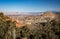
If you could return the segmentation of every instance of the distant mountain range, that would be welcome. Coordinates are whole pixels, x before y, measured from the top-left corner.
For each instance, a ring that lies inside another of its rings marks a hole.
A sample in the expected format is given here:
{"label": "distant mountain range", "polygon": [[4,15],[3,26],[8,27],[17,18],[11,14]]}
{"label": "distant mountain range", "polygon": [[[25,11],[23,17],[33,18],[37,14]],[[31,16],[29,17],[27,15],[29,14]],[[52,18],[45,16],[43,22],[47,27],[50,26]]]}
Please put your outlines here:
{"label": "distant mountain range", "polygon": [[50,12],[57,14],[60,14],[60,11],[55,10],[53,11],[47,11]]}
{"label": "distant mountain range", "polygon": [[43,12],[4,12],[5,15],[38,15],[43,14]]}
{"label": "distant mountain range", "polygon": [[[5,15],[40,15],[46,12],[4,12]],[[60,11],[48,11],[56,14],[60,14]]]}

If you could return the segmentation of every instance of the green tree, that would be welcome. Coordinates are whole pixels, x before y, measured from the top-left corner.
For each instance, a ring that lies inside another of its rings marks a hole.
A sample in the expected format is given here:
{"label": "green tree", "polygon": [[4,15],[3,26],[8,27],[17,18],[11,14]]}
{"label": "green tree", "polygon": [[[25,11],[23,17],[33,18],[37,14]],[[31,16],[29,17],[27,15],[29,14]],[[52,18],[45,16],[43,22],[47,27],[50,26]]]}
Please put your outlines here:
{"label": "green tree", "polygon": [[12,39],[12,32],[15,27],[15,22],[13,22],[10,20],[5,20],[8,18],[4,19],[6,17],[2,14],[4,13],[0,13],[0,18],[1,16],[0,21],[0,39]]}
{"label": "green tree", "polygon": [[0,17],[3,17],[4,16],[3,12],[0,12]]}

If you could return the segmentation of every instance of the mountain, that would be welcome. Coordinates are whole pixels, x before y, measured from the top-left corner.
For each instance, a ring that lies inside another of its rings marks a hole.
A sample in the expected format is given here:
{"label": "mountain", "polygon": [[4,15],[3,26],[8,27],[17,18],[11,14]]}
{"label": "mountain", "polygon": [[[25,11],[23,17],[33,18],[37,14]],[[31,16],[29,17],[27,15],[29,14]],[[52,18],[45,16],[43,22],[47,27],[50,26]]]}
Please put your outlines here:
{"label": "mountain", "polygon": [[[19,12],[15,12],[12,14],[10,11],[11,14],[7,14],[7,16],[12,17],[12,20],[15,20],[16,21],[16,24],[19,27],[22,26],[25,23],[26,24],[28,23],[28,24],[35,23],[35,22],[47,22],[48,19],[52,20],[56,18],[57,20],[60,21],[60,13],[59,14],[53,13],[53,12],[20,12],[20,13]],[[14,19],[13,18],[14,18]]]}
{"label": "mountain", "polygon": [[60,14],[60,11],[50,11],[56,14]]}
{"label": "mountain", "polygon": [[5,15],[38,15],[43,14],[43,12],[4,12]]}

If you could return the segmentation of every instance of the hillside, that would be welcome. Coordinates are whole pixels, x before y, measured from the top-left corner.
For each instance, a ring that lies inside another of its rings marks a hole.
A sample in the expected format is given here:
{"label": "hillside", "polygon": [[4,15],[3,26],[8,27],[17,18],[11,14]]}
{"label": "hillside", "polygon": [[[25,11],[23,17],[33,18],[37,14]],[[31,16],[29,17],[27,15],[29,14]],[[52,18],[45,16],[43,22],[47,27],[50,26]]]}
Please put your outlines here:
{"label": "hillside", "polygon": [[42,22],[47,22],[47,18],[48,19],[52,20],[58,18],[56,19],[60,20],[59,17],[60,15],[58,14],[56,14],[52,12],[44,12],[44,14],[36,15],[23,15],[25,16],[21,15],[17,16],[11,15],[13,16],[9,15],[9,17],[11,17],[17,20],[22,22],[23,23],[29,23],[27,24],[31,23],[29,24],[33,23]]}
{"label": "hillside", "polygon": [[3,39],[59,39],[60,37],[60,21],[59,23],[60,20],[58,19],[60,15],[59,14],[55,14],[51,12],[44,12],[44,14],[36,15],[23,15],[25,16],[22,15],[14,17],[16,15],[10,16],[12,15],[8,16],[7,16],[1,13],[0,16],[0,38]]}

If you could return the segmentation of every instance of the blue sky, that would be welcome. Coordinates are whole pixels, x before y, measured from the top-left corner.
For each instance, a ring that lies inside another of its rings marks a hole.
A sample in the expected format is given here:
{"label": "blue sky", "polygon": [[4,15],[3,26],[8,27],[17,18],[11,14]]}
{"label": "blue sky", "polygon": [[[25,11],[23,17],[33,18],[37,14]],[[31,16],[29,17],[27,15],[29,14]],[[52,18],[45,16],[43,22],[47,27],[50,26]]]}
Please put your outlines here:
{"label": "blue sky", "polygon": [[39,12],[50,11],[59,10],[60,12],[60,0],[0,0],[0,11],[5,12]]}

